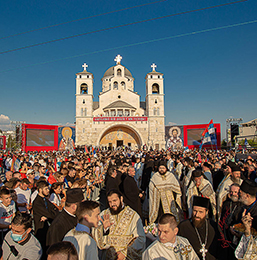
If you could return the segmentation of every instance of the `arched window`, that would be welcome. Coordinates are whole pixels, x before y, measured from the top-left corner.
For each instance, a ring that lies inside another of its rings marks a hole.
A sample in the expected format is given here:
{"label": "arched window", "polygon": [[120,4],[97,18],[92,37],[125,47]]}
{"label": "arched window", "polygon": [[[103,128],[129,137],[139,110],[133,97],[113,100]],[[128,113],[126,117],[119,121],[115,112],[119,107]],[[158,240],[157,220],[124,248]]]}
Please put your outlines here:
{"label": "arched window", "polygon": [[157,115],[160,115],[159,108],[157,108]]}
{"label": "arched window", "polygon": [[154,108],[153,111],[153,115],[156,115],[156,108]]}
{"label": "arched window", "polygon": [[118,82],[115,81],[113,84],[113,88],[114,90],[118,90]]}
{"label": "arched window", "polygon": [[159,85],[156,83],[155,82],[152,86],[152,94],[159,94]]}
{"label": "arched window", "polygon": [[88,94],[88,88],[87,84],[83,83],[82,85],[81,83],[80,90],[80,94]]}
{"label": "arched window", "polygon": [[81,116],[83,116],[83,108],[81,108]]}
{"label": "arched window", "polygon": [[124,81],[121,82],[122,89],[126,89],[126,85]]}
{"label": "arched window", "polygon": [[84,116],[87,116],[87,109],[85,107],[84,112]]}
{"label": "arched window", "polygon": [[117,76],[121,76],[121,69],[117,69]]}

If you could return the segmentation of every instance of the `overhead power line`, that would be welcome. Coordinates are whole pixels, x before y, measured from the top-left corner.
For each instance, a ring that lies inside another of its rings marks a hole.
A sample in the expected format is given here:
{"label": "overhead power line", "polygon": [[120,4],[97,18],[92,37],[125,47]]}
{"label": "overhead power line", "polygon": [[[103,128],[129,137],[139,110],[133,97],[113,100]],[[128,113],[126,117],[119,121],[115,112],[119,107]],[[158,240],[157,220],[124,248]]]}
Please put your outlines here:
{"label": "overhead power line", "polygon": [[4,54],[22,50],[31,48],[48,44],[56,42],[74,38],[83,36],[87,35],[101,32],[110,30],[124,27],[143,23],[153,21],[170,17],[175,16],[187,14],[200,11],[207,10],[220,7],[226,6],[238,3],[240,3],[248,1],[249,0],[238,0],[240,1],[236,1],[217,5],[202,8],[186,11],[168,15],[152,18],[134,22],[114,26],[96,30],[83,33],[69,36],[52,40],[47,41],[30,45],[25,46],[8,50],[0,52],[0,54]]}
{"label": "overhead power line", "polygon": [[5,39],[30,33],[34,32],[51,28],[76,22],[93,18],[102,16],[119,12],[124,11],[130,10],[132,9],[146,6],[163,2],[168,1],[169,0],[158,0],[160,1],[151,2],[143,4],[125,8],[111,11],[90,16],[72,20],[60,23],[54,24],[47,26],[30,30],[22,32],[7,36],[1,37],[0,40]]}
{"label": "overhead power line", "polygon": [[20,69],[22,69],[35,66],[47,64],[51,63],[65,60],[80,57],[89,55],[94,54],[120,49],[130,47],[137,46],[145,44],[152,43],[160,41],[172,39],[179,38],[192,35],[200,34],[208,32],[220,30],[230,28],[257,23],[257,20],[253,20],[251,21],[243,22],[235,24],[218,27],[201,30],[171,36],[160,38],[134,43],[129,44],[121,46],[113,47],[95,51],[89,52],[82,54],[70,56],[58,59],[27,65],[28,66],[18,67],[14,68],[0,71],[0,73],[2,73]]}

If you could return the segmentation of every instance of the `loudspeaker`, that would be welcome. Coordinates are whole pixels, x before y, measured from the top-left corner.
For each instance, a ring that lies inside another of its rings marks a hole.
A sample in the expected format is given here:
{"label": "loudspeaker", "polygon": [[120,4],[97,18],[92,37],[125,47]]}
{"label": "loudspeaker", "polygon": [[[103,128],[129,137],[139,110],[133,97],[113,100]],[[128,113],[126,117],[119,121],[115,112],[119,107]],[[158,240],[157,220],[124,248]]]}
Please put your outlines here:
{"label": "loudspeaker", "polygon": [[235,135],[239,135],[239,126],[236,124],[231,124],[231,136],[232,134]]}

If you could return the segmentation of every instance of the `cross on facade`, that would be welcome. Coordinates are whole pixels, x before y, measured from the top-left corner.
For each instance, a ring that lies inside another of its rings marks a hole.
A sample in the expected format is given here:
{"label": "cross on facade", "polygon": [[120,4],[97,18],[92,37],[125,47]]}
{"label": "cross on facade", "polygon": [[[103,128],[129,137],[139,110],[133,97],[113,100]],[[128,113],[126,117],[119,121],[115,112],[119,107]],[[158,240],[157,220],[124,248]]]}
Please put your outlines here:
{"label": "cross on facade", "polygon": [[87,68],[88,66],[85,62],[82,66],[84,69],[84,71],[87,71]]}
{"label": "cross on facade", "polygon": [[114,60],[116,63],[116,64],[120,64],[121,60],[122,60],[122,56],[119,55],[118,54]]}
{"label": "cross on facade", "polygon": [[205,260],[206,254],[208,251],[205,247],[205,244],[202,244],[202,248],[200,249],[200,253],[202,253],[203,260]]}
{"label": "cross on facade", "polygon": [[154,63],[151,65],[152,71],[155,71],[155,68],[158,66]]}

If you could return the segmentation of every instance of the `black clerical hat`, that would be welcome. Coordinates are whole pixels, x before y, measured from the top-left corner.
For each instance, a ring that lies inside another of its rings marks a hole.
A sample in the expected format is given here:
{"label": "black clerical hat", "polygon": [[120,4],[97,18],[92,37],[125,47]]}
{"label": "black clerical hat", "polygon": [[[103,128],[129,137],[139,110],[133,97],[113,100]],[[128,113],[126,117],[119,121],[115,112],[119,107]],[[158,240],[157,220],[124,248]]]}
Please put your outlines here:
{"label": "black clerical hat", "polygon": [[212,167],[208,162],[204,162],[203,166],[208,167],[210,170]]}
{"label": "black clerical hat", "polygon": [[250,180],[246,179],[247,180],[244,180],[240,187],[240,191],[241,190],[246,193],[252,195],[256,195],[257,191],[257,187],[256,183]]}
{"label": "black clerical hat", "polygon": [[75,188],[67,190],[66,195],[66,202],[71,203],[76,203],[80,202],[84,200],[84,196],[83,192],[81,188]]}
{"label": "black clerical hat", "polygon": [[237,165],[235,165],[231,167],[232,172],[239,171],[241,171],[240,167]]}
{"label": "black clerical hat", "polygon": [[197,206],[202,207],[208,209],[209,209],[210,204],[210,200],[207,198],[202,197],[198,196],[194,196],[193,199],[193,206]]}
{"label": "black clerical hat", "polygon": [[167,165],[165,161],[161,160],[160,162],[159,160],[158,167],[161,166],[165,166],[167,169]]}
{"label": "black clerical hat", "polygon": [[192,172],[192,176],[193,178],[202,176],[202,172],[201,169],[197,169]]}
{"label": "black clerical hat", "polygon": [[233,162],[232,161],[228,161],[227,165],[231,168],[232,168],[237,165]]}

